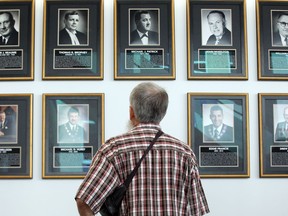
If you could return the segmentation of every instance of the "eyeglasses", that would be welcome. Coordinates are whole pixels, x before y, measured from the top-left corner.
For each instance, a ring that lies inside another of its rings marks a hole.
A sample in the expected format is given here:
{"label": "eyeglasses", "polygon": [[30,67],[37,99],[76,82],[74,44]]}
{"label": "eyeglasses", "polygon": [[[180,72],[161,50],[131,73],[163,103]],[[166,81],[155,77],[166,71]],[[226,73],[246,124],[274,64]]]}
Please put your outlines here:
{"label": "eyeglasses", "polygon": [[278,22],[281,26],[282,27],[288,27],[288,23],[284,22]]}

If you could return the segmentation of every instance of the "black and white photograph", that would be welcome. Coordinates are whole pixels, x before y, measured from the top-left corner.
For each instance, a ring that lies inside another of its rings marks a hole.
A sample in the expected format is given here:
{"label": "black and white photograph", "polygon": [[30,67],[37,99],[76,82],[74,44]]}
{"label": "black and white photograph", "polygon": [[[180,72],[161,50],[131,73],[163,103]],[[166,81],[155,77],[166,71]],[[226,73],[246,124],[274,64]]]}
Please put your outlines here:
{"label": "black and white photograph", "polygon": [[271,10],[271,30],[272,42],[272,46],[288,47],[288,10],[285,11],[281,10]]}
{"label": "black and white photograph", "polygon": [[58,10],[59,22],[58,26],[59,24],[58,32],[59,30],[58,38],[58,42],[59,46],[64,45],[69,45],[67,46],[76,45],[80,45],[84,46],[89,44],[89,38],[88,40],[89,33],[86,31],[88,31],[89,23],[89,9],[69,8],[67,9],[60,9]]}
{"label": "black and white photograph", "polygon": [[121,0],[114,0],[114,80],[142,80],[149,79],[160,80],[164,79],[166,80],[175,79],[175,54],[174,33],[174,0],[167,0],[158,2],[148,1],[142,1],[142,2],[130,0],[125,1]]}
{"label": "black and white photograph", "polygon": [[69,105],[71,104],[67,105],[58,105],[57,110],[58,108],[58,143],[88,143],[89,141],[89,105],[87,104],[75,104]]}
{"label": "black and white photograph", "polygon": [[274,104],[273,107],[273,116],[274,134],[274,142],[288,142],[288,104]]}
{"label": "black and white photograph", "polygon": [[33,174],[32,162],[33,154],[32,150],[33,140],[32,134],[33,134],[33,94],[0,94],[0,179],[31,179]]}
{"label": "black and white photograph", "polygon": [[246,38],[247,34],[246,29],[246,1],[244,0],[234,1],[224,0],[220,2],[216,1],[189,0],[187,3],[187,46],[188,51],[187,62],[187,80],[248,80],[248,71],[247,42]]}
{"label": "black and white photograph", "polygon": [[203,142],[228,142],[233,143],[234,141],[234,105],[232,104],[224,104],[226,105],[218,104],[203,104]]}
{"label": "black and white photograph", "polygon": [[187,93],[188,105],[188,142],[195,153],[198,159],[200,175],[203,177],[212,178],[236,178],[241,177],[245,178],[250,176],[249,169],[249,141],[248,130],[249,132],[248,94],[244,93],[231,93],[227,94],[217,93],[194,93]]}
{"label": "black and white photograph", "polygon": [[18,46],[20,45],[19,41],[20,29],[20,24],[19,26],[20,20],[20,10],[0,10],[0,47],[2,46],[6,47],[7,46]]}
{"label": "black and white photograph", "polygon": [[17,139],[18,121],[18,105],[6,104],[8,105],[0,105],[0,144],[9,143],[17,143]]}
{"label": "black and white photograph", "polygon": [[154,8],[132,8],[130,9],[129,10],[129,33],[130,31],[129,40],[129,45],[132,46],[137,45],[135,46],[156,45],[160,45],[160,9]]}
{"label": "black and white photograph", "polygon": [[93,156],[103,143],[104,137],[104,93],[86,93],[62,94],[42,94],[43,104],[43,157],[42,159],[43,163],[42,178],[48,179],[53,178],[83,178],[87,172]]}
{"label": "black and white photograph", "polygon": [[259,109],[259,147],[260,151],[259,153],[260,177],[264,178],[265,177],[288,177],[288,160],[287,162],[288,154],[288,94],[284,93],[280,94],[276,93],[258,93]]}
{"label": "black and white photograph", "polygon": [[43,42],[42,53],[43,57],[42,68],[42,80],[102,80],[104,72],[104,12],[104,0],[88,0],[84,1],[74,0],[64,0],[60,1],[48,0],[44,0],[43,29]]}
{"label": "black and white photograph", "polygon": [[287,2],[281,1],[265,1],[257,0],[256,3],[257,7],[256,14],[258,30],[257,32],[258,72],[258,80],[288,80],[288,64],[287,60],[288,52],[288,6]]}
{"label": "black and white photograph", "polygon": [[202,45],[205,46],[205,45],[210,46],[232,46],[233,39],[232,36],[232,13],[231,9],[202,9],[201,12],[202,22],[201,20],[202,26]]}
{"label": "black and white photograph", "polygon": [[35,22],[34,18],[35,12],[34,10],[35,0],[23,0],[19,1],[15,0],[9,1],[1,1],[0,4],[0,80],[9,81],[14,81],[18,80],[25,81],[34,81],[34,33],[35,27],[34,22]]}

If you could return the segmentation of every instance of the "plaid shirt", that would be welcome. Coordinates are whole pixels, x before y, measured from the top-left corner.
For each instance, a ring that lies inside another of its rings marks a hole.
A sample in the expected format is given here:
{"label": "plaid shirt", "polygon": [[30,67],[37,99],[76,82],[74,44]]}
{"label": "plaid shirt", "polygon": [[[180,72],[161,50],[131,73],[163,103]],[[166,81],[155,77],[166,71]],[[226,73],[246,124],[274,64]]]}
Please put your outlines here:
{"label": "plaid shirt", "polygon": [[[158,140],[142,162],[127,191],[121,206],[121,215],[168,215],[199,216],[209,212],[209,209],[201,183],[194,153],[186,144],[167,134],[163,134]],[[125,181],[126,178],[133,169],[154,137],[158,130],[160,130],[160,126],[153,124],[140,124],[127,133],[110,139],[97,151],[94,157],[89,171],[78,191],[76,197],[81,199],[88,204],[93,212],[97,213],[108,195],[110,195],[115,188]]]}

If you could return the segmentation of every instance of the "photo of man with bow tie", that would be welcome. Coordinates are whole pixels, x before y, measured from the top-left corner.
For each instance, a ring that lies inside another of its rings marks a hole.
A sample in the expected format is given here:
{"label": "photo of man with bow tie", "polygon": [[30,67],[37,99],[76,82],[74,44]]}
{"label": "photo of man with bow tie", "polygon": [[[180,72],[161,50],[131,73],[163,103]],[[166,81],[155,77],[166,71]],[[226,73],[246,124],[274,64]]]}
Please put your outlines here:
{"label": "photo of man with bow tie", "polygon": [[[158,10],[131,10],[130,8],[129,12],[130,16],[130,37],[129,44],[132,45],[160,45],[159,41],[158,26],[159,26],[158,21]],[[136,27],[131,27],[134,26]]]}
{"label": "photo of man with bow tie", "polygon": [[[13,45],[19,45],[19,41],[18,32],[15,28],[15,20],[12,14],[12,12],[8,11],[0,11],[0,46]],[[17,11],[14,12],[17,13]]]}

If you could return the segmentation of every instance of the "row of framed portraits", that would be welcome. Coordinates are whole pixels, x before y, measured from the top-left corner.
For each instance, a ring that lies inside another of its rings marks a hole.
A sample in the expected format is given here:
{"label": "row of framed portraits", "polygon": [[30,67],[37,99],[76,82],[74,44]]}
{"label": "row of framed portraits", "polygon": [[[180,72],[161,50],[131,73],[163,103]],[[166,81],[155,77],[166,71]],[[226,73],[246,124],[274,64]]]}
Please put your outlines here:
{"label": "row of framed portraits", "polygon": [[[188,143],[198,159],[199,169],[201,177],[212,178],[250,178],[250,161],[248,93],[232,93],[228,94],[214,93],[187,93]],[[104,93],[72,94],[42,94],[42,108],[42,178],[83,178],[91,163],[92,158],[104,141]],[[33,94],[0,94],[0,178],[32,178],[32,158]],[[260,177],[288,177],[288,94],[277,94],[259,93],[259,121]]]}
{"label": "row of framed portraits", "polygon": [[[83,1],[73,0],[44,0],[42,80],[86,80],[91,79],[102,80],[104,71],[103,62],[104,41],[103,10],[104,0],[87,0]],[[174,0],[147,0],[143,1],[123,0],[114,0],[114,80],[120,80],[163,79],[172,80],[176,78],[175,62]],[[203,79],[212,80],[248,80],[248,64],[246,18],[246,0],[187,0],[187,80]],[[5,19],[9,20],[9,28],[15,35],[7,40],[8,33],[0,32],[0,80],[34,80],[34,0],[12,0],[0,2],[0,21]],[[258,60],[258,80],[288,80],[288,47],[286,42],[288,19],[288,2],[279,0],[256,0]]]}

